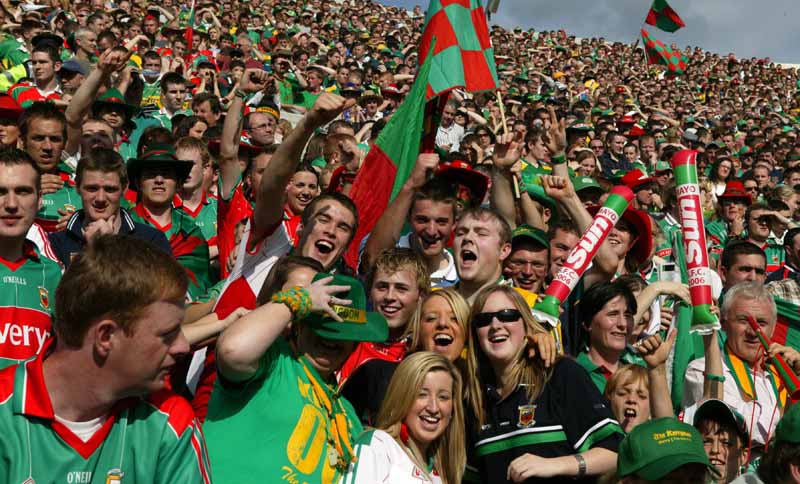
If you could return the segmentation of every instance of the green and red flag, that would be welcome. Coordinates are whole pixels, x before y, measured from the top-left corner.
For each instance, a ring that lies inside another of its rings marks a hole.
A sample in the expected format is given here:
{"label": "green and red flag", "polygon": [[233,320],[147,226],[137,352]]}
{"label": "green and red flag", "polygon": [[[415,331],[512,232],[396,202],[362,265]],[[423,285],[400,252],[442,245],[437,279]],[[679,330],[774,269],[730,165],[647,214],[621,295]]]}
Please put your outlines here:
{"label": "green and red flag", "polygon": [[193,47],[193,30],[195,22],[195,14],[196,0],[192,0],[192,2],[187,22],[186,30],[184,36],[186,41],[187,47],[187,52],[191,52]]}
{"label": "green and red flag", "polygon": [[645,21],[647,24],[655,26],[664,31],[672,33],[685,26],[685,24],[679,16],[668,4],[666,0],[654,0]]}
{"label": "green and red flag", "polygon": [[434,39],[436,39],[435,47],[432,53],[432,64],[428,78],[427,95],[428,99],[445,93],[454,88],[464,88],[470,92],[498,89],[499,85],[493,50],[491,45],[485,11],[479,0],[431,0],[427,13],[426,23],[418,51],[421,64],[425,61]]}
{"label": "green and red flag", "polygon": [[675,52],[670,48],[650,35],[644,28],[641,32],[644,46],[649,65],[657,64],[666,65],[669,74],[680,75],[684,74],[689,60],[680,52]]}
{"label": "green and red flag", "polygon": [[778,318],[776,326],[771,339],[775,342],[785,346],[789,346],[800,351],[800,306],[794,304],[781,298],[775,297],[775,300],[778,312]]}
{"label": "green and red flag", "polygon": [[384,127],[366,156],[353,183],[350,194],[358,210],[359,218],[358,230],[344,259],[352,267],[357,267],[361,240],[373,229],[375,224],[391,202],[397,195],[414,168],[420,149],[426,105],[425,101],[428,77],[435,57],[430,54],[419,70],[415,81],[406,98]]}

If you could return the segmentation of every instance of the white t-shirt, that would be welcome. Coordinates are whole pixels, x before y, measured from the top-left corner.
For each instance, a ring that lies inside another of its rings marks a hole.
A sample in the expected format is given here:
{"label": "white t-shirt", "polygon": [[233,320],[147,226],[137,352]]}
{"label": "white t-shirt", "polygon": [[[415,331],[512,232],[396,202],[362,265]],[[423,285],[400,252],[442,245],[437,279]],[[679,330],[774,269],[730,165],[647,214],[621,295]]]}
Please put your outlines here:
{"label": "white t-shirt", "polygon": [[358,458],[356,462],[351,464],[339,484],[421,484],[425,483],[442,484],[441,478],[435,473],[428,474],[416,466],[400,444],[386,432],[376,429],[365,433],[358,439],[354,451]]}
{"label": "white t-shirt", "polygon": [[76,422],[67,420],[55,415],[55,420],[65,426],[85,443],[102,427],[108,416],[102,416],[83,422]]}

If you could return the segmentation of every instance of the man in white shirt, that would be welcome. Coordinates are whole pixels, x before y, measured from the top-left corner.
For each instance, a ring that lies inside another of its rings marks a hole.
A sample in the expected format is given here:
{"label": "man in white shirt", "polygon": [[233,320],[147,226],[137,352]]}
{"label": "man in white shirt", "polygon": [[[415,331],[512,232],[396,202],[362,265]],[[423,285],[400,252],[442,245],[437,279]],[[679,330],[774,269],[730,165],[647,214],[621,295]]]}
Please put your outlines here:
{"label": "man in white shirt", "polygon": [[437,131],[435,142],[436,146],[447,152],[458,152],[460,144],[465,132],[463,127],[454,122],[456,112],[459,106],[455,101],[448,101],[443,110],[441,117],[440,125]]}
{"label": "man in white shirt", "polygon": [[[766,357],[757,334],[748,324],[748,317],[754,317],[768,339],[772,337],[777,321],[777,310],[774,300],[761,282],[751,281],[738,284],[726,292],[721,310],[722,328],[727,335],[722,351],[723,375],[707,375],[705,357],[691,362],[686,373],[686,393],[684,397],[684,407],[688,407],[703,398],[704,378],[715,379],[724,378],[723,389],[723,400],[744,416],[754,444],[763,446],[768,440],[787,405],[787,396],[777,371]],[[791,348],[773,342],[766,356],[780,354],[795,373],[800,373],[800,353]]]}

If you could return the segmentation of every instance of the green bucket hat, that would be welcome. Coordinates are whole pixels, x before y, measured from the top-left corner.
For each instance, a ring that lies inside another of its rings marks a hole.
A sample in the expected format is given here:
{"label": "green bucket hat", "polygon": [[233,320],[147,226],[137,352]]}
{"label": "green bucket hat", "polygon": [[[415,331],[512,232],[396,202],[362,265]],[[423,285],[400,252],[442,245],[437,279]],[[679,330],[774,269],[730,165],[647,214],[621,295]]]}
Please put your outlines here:
{"label": "green bucket hat", "polygon": [[780,420],[777,425],[775,432],[775,439],[779,442],[786,442],[796,444],[800,444],[800,405],[792,405]]}
{"label": "green bucket hat", "polygon": [[521,224],[513,230],[511,242],[513,247],[515,243],[525,239],[529,239],[540,245],[549,249],[549,241],[546,233],[542,230],[526,224]]}
{"label": "green bucket hat", "polygon": [[301,324],[308,325],[318,336],[333,340],[338,340],[364,342],[384,342],[388,337],[388,325],[384,316],[376,312],[367,311],[367,300],[364,288],[357,279],[339,274],[333,274],[319,273],[314,277],[314,281],[333,275],[330,285],[342,285],[349,286],[350,290],[346,293],[336,294],[338,298],[351,300],[351,304],[346,306],[340,305],[331,305],[335,312],[342,318],[342,322],[336,321],[326,314],[314,313],[302,320]]}
{"label": "green bucket hat", "polygon": [[137,190],[142,172],[148,168],[173,168],[176,173],[179,185],[183,183],[188,177],[194,162],[190,160],[181,160],[177,159],[175,149],[171,144],[155,143],[149,146],[140,158],[131,159],[127,165],[128,178],[132,189]]}
{"label": "green bucket hat", "polygon": [[694,427],[671,417],[661,417],[638,425],[625,437],[619,447],[617,470],[619,478],[634,475],[648,481],[657,481],[683,465],[696,463],[705,465],[717,477],[718,473],[710,463],[704,448],[702,437]]}
{"label": "green bucket hat", "polygon": [[123,94],[117,89],[113,88],[105,91],[92,105],[92,110],[94,115],[97,115],[101,108],[108,106],[124,110],[128,120],[132,119],[138,110],[138,107],[126,102]]}

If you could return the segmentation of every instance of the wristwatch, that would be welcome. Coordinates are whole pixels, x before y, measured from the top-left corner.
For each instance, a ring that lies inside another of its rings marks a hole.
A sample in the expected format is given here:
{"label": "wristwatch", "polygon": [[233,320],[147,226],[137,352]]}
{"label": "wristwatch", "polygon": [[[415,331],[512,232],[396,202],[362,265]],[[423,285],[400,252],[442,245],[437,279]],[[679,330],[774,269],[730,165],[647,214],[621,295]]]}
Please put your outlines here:
{"label": "wristwatch", "polygon": [[587,472],[587,467],[586,462],[584,458],[581,454],[574,454],[573,457],[577,460],[578,464],[578,472],[574,479],[580,479],[585,477]]}

